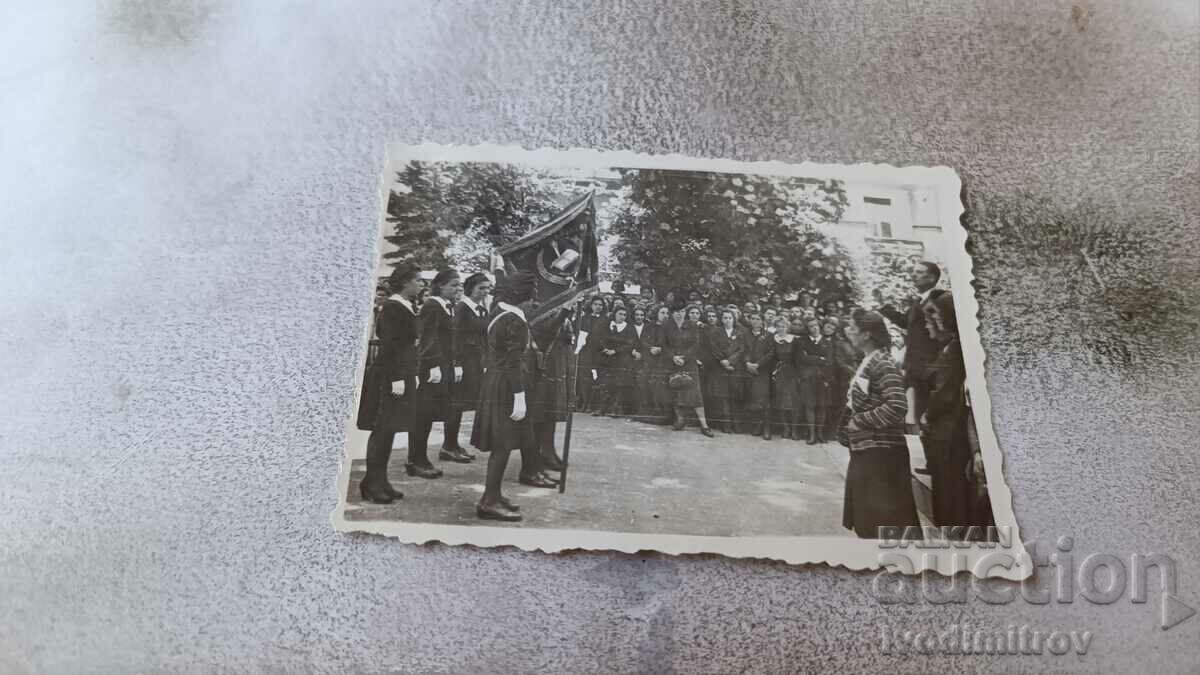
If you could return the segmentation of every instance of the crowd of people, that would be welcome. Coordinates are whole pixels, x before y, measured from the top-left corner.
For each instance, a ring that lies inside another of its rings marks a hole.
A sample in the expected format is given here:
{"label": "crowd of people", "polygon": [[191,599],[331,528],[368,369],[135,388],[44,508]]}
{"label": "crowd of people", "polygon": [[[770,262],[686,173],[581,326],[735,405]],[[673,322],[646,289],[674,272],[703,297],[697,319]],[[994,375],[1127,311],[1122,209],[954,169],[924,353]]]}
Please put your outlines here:
{"label": "crowd of people", "polygon": [[712,437],[714,432],[751,434],[770,441],[776,436],[815,443],[834,438],[849,379],[859,360],[843,334],[844,304],[830,301],[819,307],[805,296],[786,307],[778,295],[759,303],[705,303],[697,290],[686,294],[670,292],[662,303],[643,297],[631,299],[610,295],[596,295],[587,300],[579,320],[577,406],[580,411],[684,428],[694,417],[702,434]]}
{"label": "crowd of people", "polygon": [[[990,524],[991,516],[971,412],[951,293],[936,288],[941,272],[935,263],[922,262],[914,268],[912,280],[916,296],[908,308],[883,307],[874,312],[833,299],[820,304],[804,293],[788,304],[778,295],[739,304],[707,302],[698,291],[670,291],[660,300],[651,292],[596,294],[532,323],[526,317],[535,307],[533,274],[498,275],[495,288],[486,274],[473,274],[463,281],[455,270],[440,271],[426,289],[415,268],[399,266],[379,289],[375,325],[377,347],[364,376],[358,426],[371,431],[361,494],[364,500],[387,504],[403,496],[388,481],[387,468],[395,433],[408,432],[407,474],[431,480],[443,475],[429,459],[427,444],[432,425],[441,420],[445,432],[439,460],[468,463],[476,458],[458,442],[463,411],[476,410],[470,445],[489,454],[484,493],[476,509],[482,519],[520,521],[520,507],[502,495],[501,484],[510,451],[521,451],[520,483],[533,487],[556,488],[564,466],[555,444],[558,424],[566,419],[569,409],[684,429],[694,420],[705,437],[719,432],[820,443],[834,438],[849,448],[843,524],[861,537],[876,538],[882,526],[919,532],[905,433],[921,433],[931,480],[935,524],[963,528]],[[896,326],[903,330],[903,348],[893,343]]]}

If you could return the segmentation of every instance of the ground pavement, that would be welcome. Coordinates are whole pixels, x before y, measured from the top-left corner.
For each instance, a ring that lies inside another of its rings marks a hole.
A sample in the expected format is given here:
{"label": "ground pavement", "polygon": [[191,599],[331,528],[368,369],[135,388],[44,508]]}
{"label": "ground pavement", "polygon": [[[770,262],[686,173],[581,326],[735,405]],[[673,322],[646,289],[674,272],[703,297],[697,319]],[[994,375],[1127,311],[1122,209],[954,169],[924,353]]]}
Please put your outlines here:
{"label": "ground pavement", "polygon": [[[520,453],[512,452],[503,493],[521,506],[525,521],[513,525],[476,519],[474,507],[482,491],[487,454],[479,453],[471,465],[437,461],[436,449],[441,447],[440,422],[429,441],[431,459],[446,473],[441,479],[430,480],[408,477],[403,471],[405,435],[397,435],[389,479],[406,497],[388,506],[366,503],[359,497],[366,433],[356,431],[350,440],[352,463],[346,513],[347,520],[388,520],[453,524],[727,536],[789,535],[798,536],[851,536],[841,525],[846,449],[834,442],[810,446],[798,441],[716,433],[716,438],[705,438],[693,426],[682,432],[643,423],[579,414],[575,417],[567,492],[527,487],[516,482]],[[470,413],[463,421],[462,440],[469,439]],[[558,443],[561,451],[563,425],[559,425]]]}

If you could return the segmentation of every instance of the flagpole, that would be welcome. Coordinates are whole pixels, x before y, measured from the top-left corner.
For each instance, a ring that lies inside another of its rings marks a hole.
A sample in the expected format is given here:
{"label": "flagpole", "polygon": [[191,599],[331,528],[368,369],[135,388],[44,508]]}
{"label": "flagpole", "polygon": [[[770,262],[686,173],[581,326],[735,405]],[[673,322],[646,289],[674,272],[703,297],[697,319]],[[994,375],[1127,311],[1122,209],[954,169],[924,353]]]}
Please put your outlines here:
{"label": "flagpole", "polygon": [[[558,490],[560,494],[564,494],[568,475],[570,450],[573,424],[573,415],[575,407],[575,400],[574,391],[577,387],[578,373],[578,356],[575,352],[575,342],[578,338],[577,332],[573,330],[571,344],[568,350],[568,358],[574,360],[574,365],[568,364],[568,372],[574,372],[573,377],[569,378],[565,392],[567,416],[564,434],[562,462],[563,467],[559,478]],[[573,322],[575,317],[573,311],[571,319]]]}

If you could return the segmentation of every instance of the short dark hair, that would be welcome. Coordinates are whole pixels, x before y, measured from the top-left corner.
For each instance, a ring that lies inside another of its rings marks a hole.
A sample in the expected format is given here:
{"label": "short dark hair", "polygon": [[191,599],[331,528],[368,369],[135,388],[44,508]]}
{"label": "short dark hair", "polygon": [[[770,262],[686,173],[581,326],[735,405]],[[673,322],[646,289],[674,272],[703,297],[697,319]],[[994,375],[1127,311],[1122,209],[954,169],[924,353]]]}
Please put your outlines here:
{"label": "short dark hair", "polygon": [[917,264],[921,264],[933,278],[935,283],[940,282],[941,272],[940,267],[936,262],[925,260]]}
{"label": "short dark hair", "polygon": [[487,275],[481,272],[477,272],[467,277],[464,283],[464,294],[469,295],[482,283],[490,283],[490,280]]}
{"label": "short dark hair", "polygon": [[441,288],[453,280],[459,278],[459,273],[453,269],[445,269],[438,272],[434,277],[430,285],[430,289],[432,293],[437,294],[440,292]]}
{"label": "short dark hair", "polygon": [[876,312],[860,309],[855,310],[851,316],[852,320],[859,332],[863,333],[866,339],[870,340],[876,349],[887,348],[891,346],[891,336],[882,315]]}
{"label": "short dark hair", "polygon": [[394,268],[385,282],[386,287],[393,293],[398,293],[400,289],[414,279],[419,277],[420,269],[414,265],[406,263],[401,263]]}

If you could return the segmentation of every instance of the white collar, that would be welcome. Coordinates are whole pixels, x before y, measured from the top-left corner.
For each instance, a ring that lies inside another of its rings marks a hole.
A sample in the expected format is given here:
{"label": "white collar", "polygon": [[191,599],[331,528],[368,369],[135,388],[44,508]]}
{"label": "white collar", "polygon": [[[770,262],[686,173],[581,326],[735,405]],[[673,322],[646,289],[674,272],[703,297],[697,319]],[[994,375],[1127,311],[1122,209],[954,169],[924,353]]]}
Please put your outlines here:
{"label": "white collar", "polygon": [[792,342],[795,336],[789,333],[781,334],[776,333],[774,337],[775,341],[779,343],[788,343]]}
{"label": "white collar", "polygon": [[823,335],[819,335],[815,338],[809,336],[810,342],[811,340],[814,344],[818,344],[822,341]]}
{"label": "white collar", "polygon": [[615,321],[610,324],[614,328],[619,332],[624,330],[627,324],[627,322],[616,323]]}
{"label": "white collar", "polygon": [[387,299],[397,301],[403,305],[410,313],[416,314],[416,313],[410,301],[399,294],[393,294]]}
{"label": "white collar", "polygon": [[450,301],[440,296],[433,295],[435,296],[430,296],[433,300],[437,301],[440,306],[449,314],[451,313],[450,305]]}
{"label": "white collar", "polygon": [[470,298],[466,296],[462,297],[462,302],[467,305],[470,309],[478,314],[480,309],[479,304],[474,301]]}
{"label": "white collar", "polygon": [[639,335],[644,328],[645,328],[646,324],[644,323],[640,325],[635,323],[634,326],[637,331],[638,331]]}
{"label": "white collar", "polygon": [[924,292],[919,294],[919,299],[921,304],[925,303],[928,299],[929,296],[935,288],[930,288]]}
{"label": "white collar", "polygon": [[500,309],[510,312],[516,315],[524,321],[527,321],[525,314],[519,307],[511,305],[507,303],[498,301],[497,304]]}
{"label": "white collar", "polygon": [[736,328],[733,328],[725,329],[723,327],[723,332],[725,333],[728,338],[732,339],[734,332],[735,334]]}

